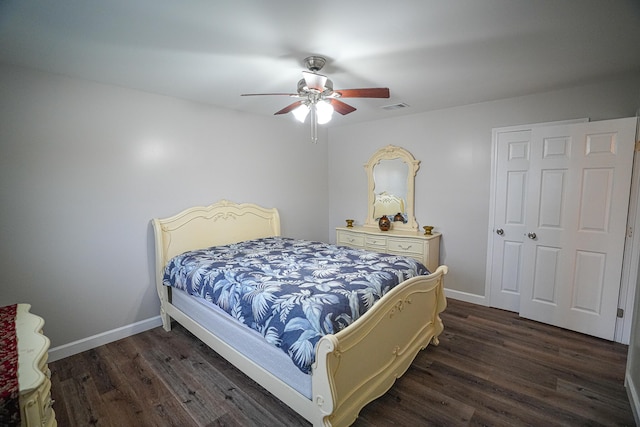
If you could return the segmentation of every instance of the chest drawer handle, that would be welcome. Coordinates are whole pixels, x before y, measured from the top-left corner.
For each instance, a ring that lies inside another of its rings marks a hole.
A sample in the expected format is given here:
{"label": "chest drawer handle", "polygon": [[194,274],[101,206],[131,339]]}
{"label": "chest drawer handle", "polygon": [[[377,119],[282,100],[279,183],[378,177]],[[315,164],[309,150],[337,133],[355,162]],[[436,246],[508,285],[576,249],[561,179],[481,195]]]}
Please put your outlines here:
{"label": "chest drawer handle", "polygon": [[401,246],[403,245],[398,245],[399,248],[406,251],[412,248],[413,245],[409,245],[405,247]]}

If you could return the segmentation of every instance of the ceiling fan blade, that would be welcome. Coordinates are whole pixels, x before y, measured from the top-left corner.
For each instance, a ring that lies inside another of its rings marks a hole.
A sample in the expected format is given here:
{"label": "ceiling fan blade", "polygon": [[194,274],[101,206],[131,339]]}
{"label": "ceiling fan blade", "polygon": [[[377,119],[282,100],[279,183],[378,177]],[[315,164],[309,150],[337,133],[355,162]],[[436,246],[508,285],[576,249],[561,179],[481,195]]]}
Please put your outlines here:
{"label": "ceiling fan blade", "polygon": [[326,76],[306,71],[302,71],[303,76],[305,81],[308,88],[317,90],[321,92],[324,91],[327,78]]}
{"label": "ceiling fan blade", "polygon": [[255,96],[274,95],[280,95],[287,96],[296,97],[300,96],[298,94],[288,93],[251,93],[249,94],[241,94],[241,96]]}
{"label": "ceiling fan blade", "polygon": [[329,99],[329,101],[334,108],[334,110],[342,115],[345,115],[350,113],[357,110],[356,109],[356,108],[341,101],[336,99]]}
{"label": "ceiling fan blade", "polygon": [[274,114],[274,115],[285,114],[293,110],[302,104],[302,101],[297,101],[293,103],[275,113]]}
{"label": "ceiling fan blade", "polygon": [[360,88],[358,89],[350,89],[334,90],[334,93],[339,93],[341,98],[352,98],[356,97],[367,98],[390,98],[390,93],[388,88]]}

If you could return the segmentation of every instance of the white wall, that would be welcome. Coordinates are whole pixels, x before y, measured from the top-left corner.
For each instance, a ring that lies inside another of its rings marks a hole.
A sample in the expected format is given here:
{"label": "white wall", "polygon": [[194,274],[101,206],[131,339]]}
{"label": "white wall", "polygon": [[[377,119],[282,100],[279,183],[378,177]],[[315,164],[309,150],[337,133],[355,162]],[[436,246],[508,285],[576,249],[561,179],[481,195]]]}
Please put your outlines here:
{"label": "white wall", "polygon": [[7,66],[0,66],[0,272],[0,306],[18,302],[32,303],[32,311],[46,319],[45,331],[55,347],[157,316],[160,311],[153,280],[153,242],[150,218],[172,215],[189,206],[209,204],[223,198],[238,202],[252,202],[280,209],[283,236],[323,240],[328,227],[326,131],[318,144],[310,144],[307,127],[283,118],[249,115],[166,97]]}
{"label": "white wall", "polygon": [[367,179],[363,165],[376,150],[389,144],[403,146],[422,162],[416,178],[415,215],[420,225],[435,225],[435,231],[443,233],[441,244],[441,261],[450,267],[445,286],[459,293],[470,301],[484,303],[491,160],[491,130],[496,127],[588,117],[595,120],[634,116],[637,109],[640,90],[640,75],[623,79],[569,89],[388,119],[371,123],[356,124],[329,129],[329,238],[335,241],[334,227],[344,225],[345,218],[355,218],[361,225],[367,213]]}

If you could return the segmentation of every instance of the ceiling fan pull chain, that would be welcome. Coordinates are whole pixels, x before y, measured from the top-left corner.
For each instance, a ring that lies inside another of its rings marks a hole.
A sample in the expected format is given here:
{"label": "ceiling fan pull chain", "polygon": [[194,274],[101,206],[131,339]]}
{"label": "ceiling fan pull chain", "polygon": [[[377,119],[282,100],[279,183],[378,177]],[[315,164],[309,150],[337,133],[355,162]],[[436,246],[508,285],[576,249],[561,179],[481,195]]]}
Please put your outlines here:
{"label": "ceiling fan pull chain", "polygon": [[310,105],[311,131],[311,139],[312,143],[317,143],[318,138],[317,135],[317,127],[316,110],[316,106],[317,105],[314,104]]}

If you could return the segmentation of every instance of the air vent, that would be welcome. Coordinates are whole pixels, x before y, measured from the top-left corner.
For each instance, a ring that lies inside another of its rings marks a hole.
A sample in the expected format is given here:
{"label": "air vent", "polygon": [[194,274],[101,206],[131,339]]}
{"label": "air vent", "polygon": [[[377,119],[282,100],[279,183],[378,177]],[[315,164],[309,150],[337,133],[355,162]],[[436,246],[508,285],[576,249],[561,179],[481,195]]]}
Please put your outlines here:
{"label": "air vent", "polygon": [[410,107],[409,106],[409,105],[405,103],[397,103],[399,104],[395,104],[383,106],[381,108],[385,110],[389,110],[389,111],[402,109]]}

